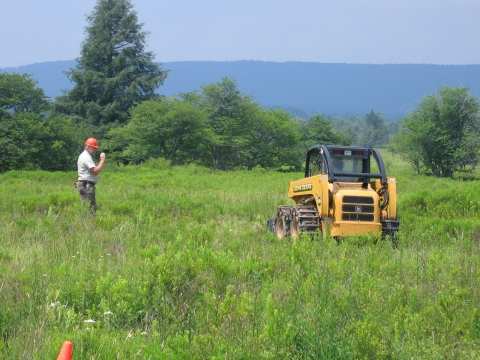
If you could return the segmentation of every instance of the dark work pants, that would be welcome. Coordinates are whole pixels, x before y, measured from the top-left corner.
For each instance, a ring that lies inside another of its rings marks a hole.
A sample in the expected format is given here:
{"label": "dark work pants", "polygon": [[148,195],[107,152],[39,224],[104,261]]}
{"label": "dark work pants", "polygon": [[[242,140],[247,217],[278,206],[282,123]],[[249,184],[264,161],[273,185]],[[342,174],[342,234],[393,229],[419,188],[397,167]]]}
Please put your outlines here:
{"label": "dark work pants", "polygon": [[84,185],[84,183],[79,181],[77,181],[77,188],[79,192],[80,196],[84,203],[84,204],[89,203],[89,206],[91,210],[96,211],[97,209],[96,201],[95,196],[95,185],[91,184],[88,184]]}

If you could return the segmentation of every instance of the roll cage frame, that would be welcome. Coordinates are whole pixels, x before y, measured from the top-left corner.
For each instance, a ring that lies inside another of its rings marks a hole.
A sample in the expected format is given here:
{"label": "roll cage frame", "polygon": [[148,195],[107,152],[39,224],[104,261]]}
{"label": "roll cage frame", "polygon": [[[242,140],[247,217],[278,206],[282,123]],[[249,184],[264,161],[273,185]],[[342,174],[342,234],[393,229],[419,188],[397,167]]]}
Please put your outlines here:
{"label": "roll cage frame", "polygon": [[[321,174],[327,174],[330,181],[345,181],[338,178],[357,178],[351,182],[358,182],[369,183],[371,178],[377,179],[381,179],[381,184],[386,186],[387,180],[385,166],[382,158],[378,150],[374,148],[351,146],[317,145],[314,145],[307,150],[305,170],[305,177],[309,177],[317,174],[312,174],[313,169],[311,165],[315,165]],[[362,160],[362,172],[347,172],[335,170],[333,163],[334,159],[343,159],[345,158]],[[376,161],[380,173],[371,173],[371,157]],[[318,154],[323,161],[324,166],[319,163],[315,164],[313,157]]]}

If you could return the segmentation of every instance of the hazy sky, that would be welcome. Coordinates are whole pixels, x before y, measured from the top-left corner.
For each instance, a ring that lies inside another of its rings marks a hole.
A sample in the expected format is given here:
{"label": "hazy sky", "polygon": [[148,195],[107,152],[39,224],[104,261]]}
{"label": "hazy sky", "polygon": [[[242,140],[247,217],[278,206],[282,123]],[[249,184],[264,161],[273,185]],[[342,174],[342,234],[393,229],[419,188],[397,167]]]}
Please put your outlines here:
{"label": "hazy sky", "polygon": [[[408,63],[421,64],[480,64],[480,0],[131,0],[143,30],[151,33],[147,40],[148,50],[156,53],[156,61],[165,62],[195,60],[216,61],[255,60],[280,62],[291,61],[333,63],[390,64]],[[0,67],[13,67],[48,61],[71,60],[79,56],[81,43],[84,39],[85,16],[93,11],[97,0],[0,0]]]}

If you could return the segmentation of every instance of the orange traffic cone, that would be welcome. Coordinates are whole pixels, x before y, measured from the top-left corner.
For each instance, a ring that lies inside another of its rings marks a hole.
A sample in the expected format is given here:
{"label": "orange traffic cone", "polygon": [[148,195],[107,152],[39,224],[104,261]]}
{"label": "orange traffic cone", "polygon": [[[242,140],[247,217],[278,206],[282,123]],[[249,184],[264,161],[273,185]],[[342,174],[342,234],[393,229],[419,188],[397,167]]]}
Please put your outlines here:
{"label": "orange traffic cone", "polygon": [[70,341],[65,341],[63,344],[61,349],[58,355],[57,360],[70,360],[72,359],[72,355],[73,345]]}

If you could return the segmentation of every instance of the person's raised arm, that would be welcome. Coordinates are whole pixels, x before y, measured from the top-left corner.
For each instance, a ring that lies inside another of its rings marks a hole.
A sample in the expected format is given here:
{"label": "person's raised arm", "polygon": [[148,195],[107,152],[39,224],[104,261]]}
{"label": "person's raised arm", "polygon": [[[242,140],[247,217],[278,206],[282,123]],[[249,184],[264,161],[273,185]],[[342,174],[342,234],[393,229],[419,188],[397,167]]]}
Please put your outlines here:
{"label": "person's raised arm", "polygon": [[102,171],[105,161],[105,154],[103,151],[100,155],[100,160],[99,164],[95,167],[90,169],[90,172],[95,175],[97,175]]}

